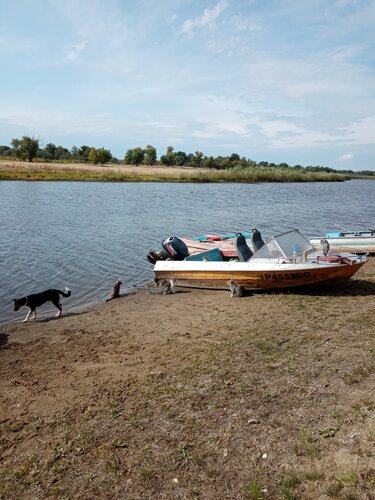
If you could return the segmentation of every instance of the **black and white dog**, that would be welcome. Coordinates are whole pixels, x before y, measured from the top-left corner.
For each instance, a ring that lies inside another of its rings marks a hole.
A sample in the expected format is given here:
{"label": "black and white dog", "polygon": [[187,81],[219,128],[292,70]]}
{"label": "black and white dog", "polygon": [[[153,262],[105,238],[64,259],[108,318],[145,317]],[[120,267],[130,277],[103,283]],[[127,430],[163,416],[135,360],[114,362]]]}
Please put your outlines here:
{"label": "black and white dog", "polygon": [[49,289],[40,293],[28,295],[19,299],[13,299],[14,303],[14,311],[18,311],[21,307],[25,306],[29,308],[29,311],[26,317],[23,321],[24,322],[28,321],[30,314],[33,313],[33,317],[31,319],[36,319],[36,308],[42,305],[47,302],[52,302],[59,311],[56,316],[59,317],[62,313],[62,307],[60,303],[60,294],[64,297],[68,297],[72,294],[69,288],[65,287],[64,292],[56,289]]}

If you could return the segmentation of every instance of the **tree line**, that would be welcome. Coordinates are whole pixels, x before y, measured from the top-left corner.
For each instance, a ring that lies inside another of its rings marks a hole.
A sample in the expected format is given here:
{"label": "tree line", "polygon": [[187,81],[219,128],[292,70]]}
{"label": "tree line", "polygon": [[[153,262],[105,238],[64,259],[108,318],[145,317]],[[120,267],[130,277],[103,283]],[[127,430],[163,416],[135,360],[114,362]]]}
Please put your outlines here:
{"label": "tree line", "polygon": [[316,172],[339,173],[371,176],[375,176],[375,172],[367,170],[360,171],[346,170],[337,170],[323,166],[307,166],[295,165],[291,166],[286,163],[277,164],[265,161],[257,162],[234,153],[228,156],[207,156],[198,150],[194,154],[175,150],[173,146],[168,146],[165,154],[161,155],[158,161],[157,156],[157,149],[149,144],[145,148],[137,147],[127,150],[122,161],[113,156],[109,149],[91,147],[84,145],[80,147],[73,146],[70,150],[62,146],[49,143],[44,148],[40,147],[39,140],[33,137],[23,136],[20,139],[16,138],[12,139],[10,146],[0,146],[0,157],[15,158],[25,161],[31,162],[35,159],[42,161],[74,162],[100,164],[111,163],[122,163],[128,165],[158,165],[203,168],[221,170],[236,168],[246,169],[251,168],[270,168],[302,170],[308,172]]}
{"label": "tree line", "polygon": [[73,146],[70,150],[62,146],[57,146],[52,143],[47,144],[43,149],[39,146],[39,140],[33,137],[23,136],[21,139],[13,138],[10,146],[0,146],[0,157],[5,157],[16,158],[20,160],[31,162],[35,159],[43,161],[71,161],[87,163],[102,164],[112,161],[113,159],[111,152],[104,148],[95,148],[84,145],[80,147]]}

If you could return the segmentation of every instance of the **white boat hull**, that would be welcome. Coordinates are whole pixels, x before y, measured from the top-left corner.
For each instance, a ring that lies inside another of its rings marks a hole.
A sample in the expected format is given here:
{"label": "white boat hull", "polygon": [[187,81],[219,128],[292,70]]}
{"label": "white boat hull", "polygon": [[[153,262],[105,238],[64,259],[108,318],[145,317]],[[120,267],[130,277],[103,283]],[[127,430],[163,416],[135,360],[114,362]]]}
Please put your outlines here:
{"label": "white boat hull", "polygon": [[350,259],[350,263],[330,263],[321,261],[293,263],[281,263],[264,260],[241,262],[159,261],[155,264],[154,271],[156,280],[175,278],[177,286],[185,286],[215,289],[228,289],[228,281],[233,280],[239,285],[249,290],[266,290],[307,286],[319,286],[336,285],[351,278],[368,259]]}
{"label": "white boat hull", "polygon": [[322,248],[320,242],[322,238],[326,239],[330,246],[331,251],[339,252],[362,253],[375,253],[375,236],[371,236],[333,237],[326,237],[310,239],[311,244],[318,249]]}

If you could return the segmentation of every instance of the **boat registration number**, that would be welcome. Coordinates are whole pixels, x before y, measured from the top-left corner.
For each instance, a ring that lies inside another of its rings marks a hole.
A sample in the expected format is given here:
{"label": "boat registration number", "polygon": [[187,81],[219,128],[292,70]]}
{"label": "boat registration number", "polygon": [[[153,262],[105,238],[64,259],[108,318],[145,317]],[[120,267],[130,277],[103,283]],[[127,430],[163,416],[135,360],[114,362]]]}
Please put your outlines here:
{"label": "boat registration number", "polygon": [[309,277],[310,277],[310,273],[306,271],[307,272],[285,273],[265,273],[263,274],[263,278],[267,281],[273,281],[277,282],[284,281],[289,281],[305,279]]}

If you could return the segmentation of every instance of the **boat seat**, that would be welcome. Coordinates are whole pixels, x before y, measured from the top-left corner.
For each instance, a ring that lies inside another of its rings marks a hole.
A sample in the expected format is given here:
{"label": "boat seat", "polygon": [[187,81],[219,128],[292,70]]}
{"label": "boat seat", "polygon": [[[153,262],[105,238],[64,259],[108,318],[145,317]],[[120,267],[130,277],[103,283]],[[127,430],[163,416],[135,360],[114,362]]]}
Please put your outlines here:
{"label": "boat seat", "polygon": [[254,250],[257,251],[265,244],[264,240],[262,239],[260,231],[255,228],[252,231],[252,242]]}
{"label": "boat seat", "polygon": [[201,261],[205,260],[210,261],[222,261],[224,260],[220,251],[218,248],[215,248],[210,250],[196,254],[190,255],[189,256],[185,258],[185,260],[190,261]]}
{"label": "boat seat", "polygon": [[242,233],[237,233],[234,240],[234,246],[237,252],[238,258],[240,262],[244,262],[248,261],[253,254],[250,248],[247,244],[246,239],[243,235]]}

